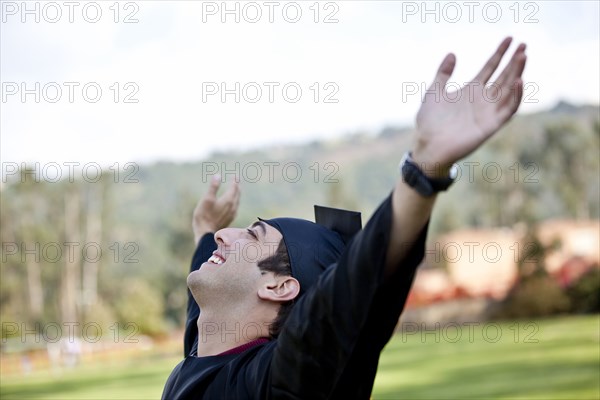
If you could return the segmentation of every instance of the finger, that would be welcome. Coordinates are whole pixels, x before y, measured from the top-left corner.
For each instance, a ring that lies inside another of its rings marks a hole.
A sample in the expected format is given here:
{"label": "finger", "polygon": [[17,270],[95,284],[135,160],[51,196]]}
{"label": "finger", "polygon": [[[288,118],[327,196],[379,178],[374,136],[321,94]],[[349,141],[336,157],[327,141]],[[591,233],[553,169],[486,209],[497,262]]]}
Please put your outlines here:
{"label": "finger", "polygon": [[524,52],[526,47],[526,44],[521,44],[517,49],[513,55],[509,63],[505,68],[496,81],[500,86],[507,85],[511,85],[515,79],[519,78],[523,73],[526,61],[526,56]]}
{"label": "finger", "polygon": [[523,82],[521,78],[517,78],[511,87],[510,93],[506,100],[503,100],[498,111],[500,119],[504,122],[510,118],[517,110],[521,102],[523,94]]}
{"label": "finger", "polygon": [[212,197],[216,197],[216,195],[220,186],[221,180],[221,176],[218,174],[216,174],[212,176],[209,188],[207,195]]}
{"label": "finger", "polygon": [[236,192],[236,196],[233,202],[233,209],[234,215],[236,215],[239,208],[240,199],[241,195],[241,193],[239,190]]}
{"label": "finger", "polygon": [[234,204],[236,209],[238,208],[240,200],[241,194],[240,185],[239,187],[239,182],[236,181],[235,186],[235,195]]}
{"label": "finger", "polygon": [[511,108],[511,114],[514,114],[518,108],[521,102],[523,95],[524,90],[523,83],[522,79],[518,78],[513,85],[513,92],[511,97],[513,100],[512,99],[510,110]]}
{"label": "finger", "polygon": [[444,89],[446,84],[450,77],[453,72],[456,62],[456,58],[454,54],[448,53],[440,65],[433,82],[428,91],[432,93],[441,93]]}
{"label": "finger", "polygon": [[235,198],[239,189],[239,185],[238,181],[236,176],[236,178],[232,184],[230,185],[228,189],[223,196],[224,199],[228,201],[233,201]]}
{"label": "finger", "polygon": [[501,43],[494,54],[492,56],[486,63],[482,69],[477,75],[474,79],[474,81],[484,84],[488,81],[498,66],[500,62],[508,48],[512,40],[512,37],[506,37]]}

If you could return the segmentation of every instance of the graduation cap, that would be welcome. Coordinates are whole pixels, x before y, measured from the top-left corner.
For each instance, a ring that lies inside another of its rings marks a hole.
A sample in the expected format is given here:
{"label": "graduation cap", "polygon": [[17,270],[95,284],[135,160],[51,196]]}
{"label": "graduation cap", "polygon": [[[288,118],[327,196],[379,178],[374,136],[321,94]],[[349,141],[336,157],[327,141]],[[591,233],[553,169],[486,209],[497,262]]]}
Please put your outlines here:
{"label": "graduation cap", "polygon": [[275,228],[281,233],[289,256],[292,274],[300,283],[300,295],[304,293],[316,282],[323,271],[332,264],[336,263],[349,241],[361,228],[361,214],[357,212],[315,205],[315,217],[316,223],[302,219],[284,217],[267,220],[260,220]]}
{"label": "graduation cap", "polygon": [[316,223],[336,232],[340,235],[346,244],[356,233],[362,229],[361,214],[360,212],[346,210],[322,206],[314,205],[315,219]]}

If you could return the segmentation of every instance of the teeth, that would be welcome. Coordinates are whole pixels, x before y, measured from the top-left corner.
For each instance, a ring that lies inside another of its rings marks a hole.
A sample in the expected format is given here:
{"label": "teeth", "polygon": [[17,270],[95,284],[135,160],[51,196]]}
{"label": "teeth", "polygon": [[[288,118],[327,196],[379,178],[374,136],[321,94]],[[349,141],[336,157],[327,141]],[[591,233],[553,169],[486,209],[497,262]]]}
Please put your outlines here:
{"label": "teeth", "polygon": [[219,257],[215,255],[213,255],[208,259],[208,263],[209,262],[220,265],[221,264],[223,263],[223,260]]}

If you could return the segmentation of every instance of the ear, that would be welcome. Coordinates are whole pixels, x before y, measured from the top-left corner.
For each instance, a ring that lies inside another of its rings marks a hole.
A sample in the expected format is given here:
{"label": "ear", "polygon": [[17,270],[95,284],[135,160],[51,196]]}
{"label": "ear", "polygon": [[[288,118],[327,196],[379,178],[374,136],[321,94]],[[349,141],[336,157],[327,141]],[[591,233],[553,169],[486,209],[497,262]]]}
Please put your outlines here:
{"label": "ear", "polygon": [[295,299],[298,295],[300,291],[300,284],[296,279],[290,276],[273,276],[273,279],[269,280],[260,287],[258,291],[258,297],[263,300],[267,300],[277,302],[286,302]]}

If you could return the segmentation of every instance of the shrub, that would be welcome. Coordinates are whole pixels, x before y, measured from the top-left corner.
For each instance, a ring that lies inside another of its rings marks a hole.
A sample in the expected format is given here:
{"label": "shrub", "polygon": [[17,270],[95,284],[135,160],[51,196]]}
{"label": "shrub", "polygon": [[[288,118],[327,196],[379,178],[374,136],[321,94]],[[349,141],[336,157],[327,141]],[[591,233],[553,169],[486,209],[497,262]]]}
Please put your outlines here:
{"label": "shrub", "polygon": [[579,279],[566,289],[566,293],[570,300],[571,306],[571,312],[578,313],[587,313],[600,312],[600,270],[597,266],[591,269],[579,278]]}
{"label": "shrub", "polygon": [[511,290],[507,296],[498,306],[497,310],[491,314],[493,318],[503,319],[542,317],[569,312],[571,307],[571,302],[569,298],[554,279],[546,274],[535,274],[523,279]]}

